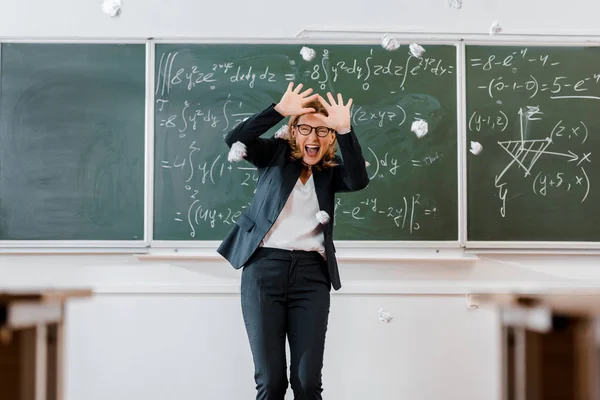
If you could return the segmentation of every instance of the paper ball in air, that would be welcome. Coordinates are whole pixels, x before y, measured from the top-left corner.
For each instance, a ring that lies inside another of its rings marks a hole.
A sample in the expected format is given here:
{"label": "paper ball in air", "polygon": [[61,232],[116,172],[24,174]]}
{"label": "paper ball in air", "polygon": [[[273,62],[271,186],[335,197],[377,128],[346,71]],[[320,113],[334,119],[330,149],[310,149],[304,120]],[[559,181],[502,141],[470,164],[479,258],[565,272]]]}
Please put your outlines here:
{"label": "paper ball in air", "polygon": [[462,8],[463,0],[447,0],[447,3],[450,8],[456,9],[460,9]]}
{"label": "paper ball in air", "polygon": [[413,57],[417,58],[421,58],[425,50],[423,47],[416,43],[413,43],[409,45],[410,52]]}
{"label": "paper ball in air", "polygon": [[490,29],[490,35],[494,35],[502,32],[504,30],[498,21],[494,21],[491,26]]}
{"label": "paper ball in air", "polygon": [[428,126],[427,122],[421,119],[417,119],[419,120],[414,121],[411,126],[411,131],[418,137],[416,138],[421,138],[427,134],[428,132]]}
{"label": "paper ball in air", "polygon": [[475,141],[471,141],[470,143],[471,149],[470,147],[470,152],[475,155],[476,155],[480,154],[483,149],[483,147],[480,143]]}
{"label": "paper ball in air", "polygon": [[288,139],[289,137],[289,129],[288,125],[283,124],[275,133],[274,136],[275,138]]}
{"label": "paper ball in air", "polygon": [[324,225],[328,223],[330,221],[330,217],[328,213],[325,211],[320,211],[316,213],[316,218],[319,223]]}
{"label": "paper ball in air", "polygon": [[121,0],[104,0],[102,4],[102,11],[106,14],[111,17],[113,17],[117,16],[120,12],[122,4]]}
{"label": "paper ball in air", "polygon": [[237,162],[241,161],[245,156],[246,158],[247,152],[246,154],[247,149],[246,145],[244,143],[237,141],[232,145],[230,150],[228,154],[228,161],[231,162]]}
{"label": "paper ball in air", "polygon": [[302,57],[304,60],[309,62],[313,60],[315,58],[316,54],[315,50],[311,48],[304,46],[300,51],[300,53]]}
{"label": "paper ball in air", "polygon": [[388,51],[393,51],[397,50],[400,46],[399,42],[394,38],[387,34],[384,34],[382,38],[381,43],[382,47]]}
{"label": "paper ball in air", "polygon": [[385,311],[382,307],[378,312],[380,321],[388,323],[392,321],[393,318],[391,313],[387,311]]}

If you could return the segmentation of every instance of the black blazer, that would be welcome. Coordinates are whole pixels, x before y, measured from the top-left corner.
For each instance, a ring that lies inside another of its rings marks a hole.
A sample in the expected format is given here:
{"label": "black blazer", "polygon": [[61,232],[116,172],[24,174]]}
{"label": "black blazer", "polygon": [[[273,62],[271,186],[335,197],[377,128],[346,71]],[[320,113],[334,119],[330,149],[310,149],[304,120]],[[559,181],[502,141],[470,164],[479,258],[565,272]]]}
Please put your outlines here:
{"label": "black blazer", "polygon": [[[244,121],[226,135],[225,142],[230,147],[239,140],[247,146],[247,156],[244,158],[257,167],[258,175],[257,187],[252,202],[240,216],[231,230],[217,249],[218,253],[228,260],[235,269],[242,268],[258,247],[278,217],[299,177],[302,170],[301,160],[294,162],[289,159],[290,148],[286,140],[277,138],[258,138],[265,132],[285,118],[274,109],[275,104],[271,104],[268,108]],[[353,130],[344,135],[336,134],[338,145],[342,155],[341,159],[336,156],[337,166],[319,171],[313,168],[313,177],[320,210],[326,211],[330,217],[329,223],[323,225],[324,243],[329,274],[333,289],[338,290],[341,285],[333,241],[334,211],[335,193],[357,191],[366,187],[369,182],[364,158],[356,136]]]}

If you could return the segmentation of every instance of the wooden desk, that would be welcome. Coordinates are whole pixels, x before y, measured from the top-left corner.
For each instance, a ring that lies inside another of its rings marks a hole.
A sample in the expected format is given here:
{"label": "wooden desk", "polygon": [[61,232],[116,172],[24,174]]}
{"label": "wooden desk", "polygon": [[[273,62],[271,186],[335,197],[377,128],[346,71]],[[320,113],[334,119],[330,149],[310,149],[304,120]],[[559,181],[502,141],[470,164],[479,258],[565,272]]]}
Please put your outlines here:
{"label": "wooden desk", "polygon": [[574,290],[536,294],[480,294],[471,296],[472,300],[484,307],[491,306],[497,308],[502,321],[503,379],[503,400],[545,400],[549,399],[582,400],[599,400],[599,390],[597,328],[598,316],[600,316],[600,290],[581,292]]}
{"label": "wooden desk", "polygon": [[63,342],[64,306],[69,299],[91,296],[91,290],[72,290],[8,291],[0,289],[0,400],[63,400]]}

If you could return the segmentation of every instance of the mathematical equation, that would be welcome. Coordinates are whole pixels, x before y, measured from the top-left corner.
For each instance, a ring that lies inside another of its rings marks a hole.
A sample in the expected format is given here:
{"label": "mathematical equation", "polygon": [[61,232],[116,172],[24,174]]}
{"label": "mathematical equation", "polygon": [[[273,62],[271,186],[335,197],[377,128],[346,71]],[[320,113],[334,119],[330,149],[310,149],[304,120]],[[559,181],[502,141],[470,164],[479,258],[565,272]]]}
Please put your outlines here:
{"label": "mathematical equation", "polygon": [[549,54],[532,55],[527,47],[516,51],[514,51],[503,58],[496,55],[490,55],[487,59],[477,58],[470,58],[469,60],[471,68],[481,67],[481,71],[488,71],[494,69],[507,69],[514,73],[518,72],[518,63],[521,61],[533,65],[550,66],[552,67],[560,65],[560,62],[551,60]]}
{"label": "mathematical equation", "polygon": [[[205,197],[212,189],[206,190],[206,186],[238,185],[247,189],[247,196],[255,192],[258,179],[258,169],[248,163],[228,163],[226,153],[206,158],[195,141],[190,144],[187,155],[176,155],[173,160],[162,160],[159,167],[178,175],[187,194],[189,205],[186,211],[177,211],[174,216],[174,220],[188,225],[191,238],[195,237],[199,225],[207,225],[214,228],[220,224],[229,225],[235,223],[247,205],[238,210],[214,207],[209,209],[203,204]],[[336,214],[343,218],[348,217],[355,220],[370,219],[375,215],[392,222],[400,229],[408,229],[411,233],[421,228],[415,217],[422,215],[434,217],[438,211],[438,207],[424,207],[421,203],[421,197],[418,193],[410,198],[401,197],[398,204],[385,204],[376,198],[369,198],[352,206],[343,204],[338,197],[335,207]],[[423,168],[436,162],[442,155],[438,152],[416,160],[411,160],[411,164],[405,161],[401,164],[387,152],[380,156],[371,148],[367,147],[374,163],[366,166],[372,181],[376,179],[384,179],[388,176],[396,176],[400,179],[399,168],[403,163],[408,168]]]}
{"label": "mathematical equation", "polygon": [[[497,75],[477,84],[477,89],[485,91],[490,99],[497,99],[502,94],[508,92],[523,94],[532,99],[539,95],[544,94],[551,99],[581,98],[586,99],[600,99],[598,95],[590,95],[594,90],[598,92],[600,80],[600,71],[592,72],[576,76],[547,53],[536,54],[535,50],[531,51],[527,48],[523,48],[502,56],[493,54],[483,58],[469,58],[469,68],[493,73]],[[550,78],[541,78],[530,72],[532,66],[537,67],[546,76],[550,74]],[[520,70],[524,71],[525,78],[516,75]]]}
{"label": "mathematical equation", "polygon": [[[222,105],[210,105],[204,106],[200,103],[193,105],[187,99],[179,104],[171,104],[167,115],[163,115],[166,111],[161,113],[167,101],[159,102],[158,109],[159,114],[158,125],[163,128],[167,134],[175,134],[184,139],[189,133],[198,133],[202,131],[219,131],[224,134],[238,125],[249,117],[255,114],[240,101],[232,100],[229,93]],[[382,128],[387,127],[399,127],[405,124],[407,120],[412,121],[423,116],[418,112],[407,113],[404,107],[399,104],[394,104],[382,107],[354,104],[351,108],[351,119],[353,126],[369,126]]]}
{"label": "mathematical equation", "polygon": [[362,90],[369,90],[372,80],[378,77],[398,77],[398,89],[403,90],[408,78],[419,75],[440,76],[453,74],[455,59],[449,62],[432,57],[415,58],[407,52],[407,60],[400,63],[389,56],[384,62],[374,62],[374,49],[371,48],[365,56],[353,58],[349,60],[331,61],[329,49],[324,49],[321,54],[309,63],[309,69],[301,71],[297,66],[300,59],[288,58],[289,68],[284,72],[278,72],[269,65],[267,56],[261,61],[255,57],[256,64],[249,64],[248,60],[212,63],[204,68],[194,65],[185,65],[181,66],[179,52],[170,52],[161,54],[157,73],[155,94],[160,101],[164,102],[173,88],[183,86],[189,91],[197,87],[204,87],[210,90],[216,90],[221,82],[239,85],[252,89],[260,82],[280,86],[281,82],[299,81],[304,78],[318,84],[320,89],[324,90],[328,83],[335,83],[343,76],[350,77],[359,82]]}
{"label": "mathematical equation", "polygon": [[228,207],[226,208],[222,207],[219,209],[211,207],[207,207],[202,204],[200,199],[195,199],[190,205],[188,209],[185,213],[180,212],[176,212],[174,218],[175,221],[185,224],[189,230],[189,234],[191,238],[195,238],[198,229],[202,229],[207,227],[214,228],[219,224],[231,226],[236,223],[245,208],[247,208],[249,204],[242,206],[241,209],[235,210]]}
{"label": "mathematical equation", "polygon": [[[193,140],[188,147],[188,153],[184,155],[176,155],[172,160],[161,160],[160,167],[164,169],[180,170],[186,190],[191,190],[190,184],[199,184],[204,185],[208,184],[217,185],[223,178],[235,180],[241,186],[249,186],[255,184],[258,180],[258,173],[257,168],[248,163],[229,163],[226,154],[220,154],[207,158],[202,155],[201,147]],[[442,157],[442,153],[436,152],[418,159],[403,160],[400,164],[398,158],[391,156],[389,151],[380,156],[370,147],[366,147],[369,152],[365,154],[367,169],[371,180],[384,179],[389,176],[400,178],[399,170],[404,164],[408,168],[421,168],[430,166]]]}
{"label": "mathematical equation", "polygon": [[[428,57],[415,58],[408,52],[408,58],[403,64],[399,64],[390,58],[385,63],[373,63],[374,50],[370,49],[369,54],[363,59],[359,59],[355,58],[350,61],[338,61],[331,64],[329,50],[324,49],[321,56],[321,60],[314,65],[311,71],[305,72],[305,76],[319,84],[319,88],[323,90],[327,87],[327,83],[331,82],[335,83],[342,74],[353,77],[358,81],[363,82],[361,86],[363,90],[367,90],[371,87],[369,81],[372,77],[383,76],[396,76],[400,78],[399,89],[404,90],[407,79],[412,76],[416,76],[420,74],[426,74],[434,76],[452,75],[454,66],[440,59]],[[396,91],[391,91],[392,95]]]}
{"label": "mathematical equation", "polygon": [[[376,198],[368,198],[354,205],[342,204],[342,199],[338,197],[335,204],[334,224],[338,224],[340,219],[348,221],[373,220],[374,217],[380,217],[392,224],[395,228],[407,231],[412,234],[421,229],[421,219],[426,218],[435,218],[439,211],[437,206],[426,207],[421,204],[421,194],[417,194],[410,196],[402,196],[393,204],[388,201],[383,204]],[[228,207],[207,207],[203,205],[200,199],[195,199],[190,205],[186,212],[175,212],[174,217],[175,221],[185,224],[191,238],[195,237],[198,230],[209,228],[213,229],[221,225],[234,225],[247,207],[249,203],[236,210]]]}
{"label": "mathematical equation", "polygon": [[529,100],[536,97],[539,93],[549,91],[549,99],[555,99],[578,98],[591,98],[600,99],[600,96],[590,96],[583,93],[591,89],[597,89],[600,78],[600,74],[595,73],[591,76],[579,78],[572,78],[565,76],[556,76],[549,81],[544,82],[540,82],[535,76],[530,74],[527,80],[518,81],[502,76],[492,78],[487,83],[477,86],[478,89],[482,89],[486,91],[490,98],[495,99],[501,92],[510,91],[517,92],[522,91],[527,92]]}
{"label": "mathematical equation", "polygon": [[336,224],[338,216],[347,216],[354,220],[362,220],[367,219],[372,220],[374,216],[384,217],[386,221],[393,223],[396,228],[403,230],[408,230],[411,234],[420,229],[421,225],[418,221],[418,217],[426,217],[435,218],[439,211],[438,207],[434,206],[424,207],[421,203],[421,194],[416,194],[409,197],[403,196],[392,205],[388,199],[382,206],[377,198],[367,198],[355,205],[346,206],[346,204],[342,204],[342,198],[336,198],[335,208]]}

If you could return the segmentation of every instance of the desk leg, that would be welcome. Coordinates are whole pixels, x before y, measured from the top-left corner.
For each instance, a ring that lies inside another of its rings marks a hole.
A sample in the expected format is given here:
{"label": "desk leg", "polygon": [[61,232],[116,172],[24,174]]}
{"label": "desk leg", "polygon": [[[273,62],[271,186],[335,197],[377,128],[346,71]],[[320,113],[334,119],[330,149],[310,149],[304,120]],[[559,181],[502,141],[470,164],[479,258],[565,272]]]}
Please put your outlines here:
{"label": "desk leg", "polygon": [[47,379],[48,385],[47,400],[63,400],[63,381],[64,377],[63,370],[63,354],[64,350],[63,327],[62,323],[53,324],[48,327],[48,348]]}
{"label": "desk leg", "polygon": [[502,335],[503,361],[502,365],[503,395],[503,400],[533,400],[535,399],[527,396],[527,383],[528,379],[527,368],[527,359],[526,332],[523,328],[510,326],[504,326]]}
{"label": "desk leg", "polygon": [[502,329],[501,345],[502,353],[502,371],[501,369],[502,377],[502,400],[515,400],[514,391],[515,372],[514,341],[514,331],[512,327],[508,326],[503,326]]}
{"label": "desk leg", "polygon": [[595,325],[593,320],[587,319],[579,319],[574,327],[574,344],[575,370],[576,374],[575,383],[575,394],[574,398],[578,400],[591,399],[599,399],[597,382],[598,376],[598,361],[596,355]]}
{"label": "desk leg", "polygon": [[0,381],[2,389],[2,399],[6,398],[13,400],[46,400],[46,335],[46,329],[44,325],[39,327],[18,330],[11,332],[9,340],[0,343]]}
{"label": "desk leg", "polygon": [[47,350],[47,328],[43,325],[38,325],[37,327],[23,330],[19,332],[23,337],[22,348],[21,346],[23,361],[21,373],[22,373],[23,393],[27,393],[25,399],[46,400],[46,389],[47,385],[46,380]]}
{"label": "desk leg", "polygon": [[536,396],[532,396],[530,383],[531,375],[531,369],[529,364],[528,366],[528,356],[531,356],[530,345],[532,344],[528,340],[528,336],[526,330],[520,327],[512,328],[513,338],[513,372],[512,370],[514,396],[512,400],[538,400]]}

